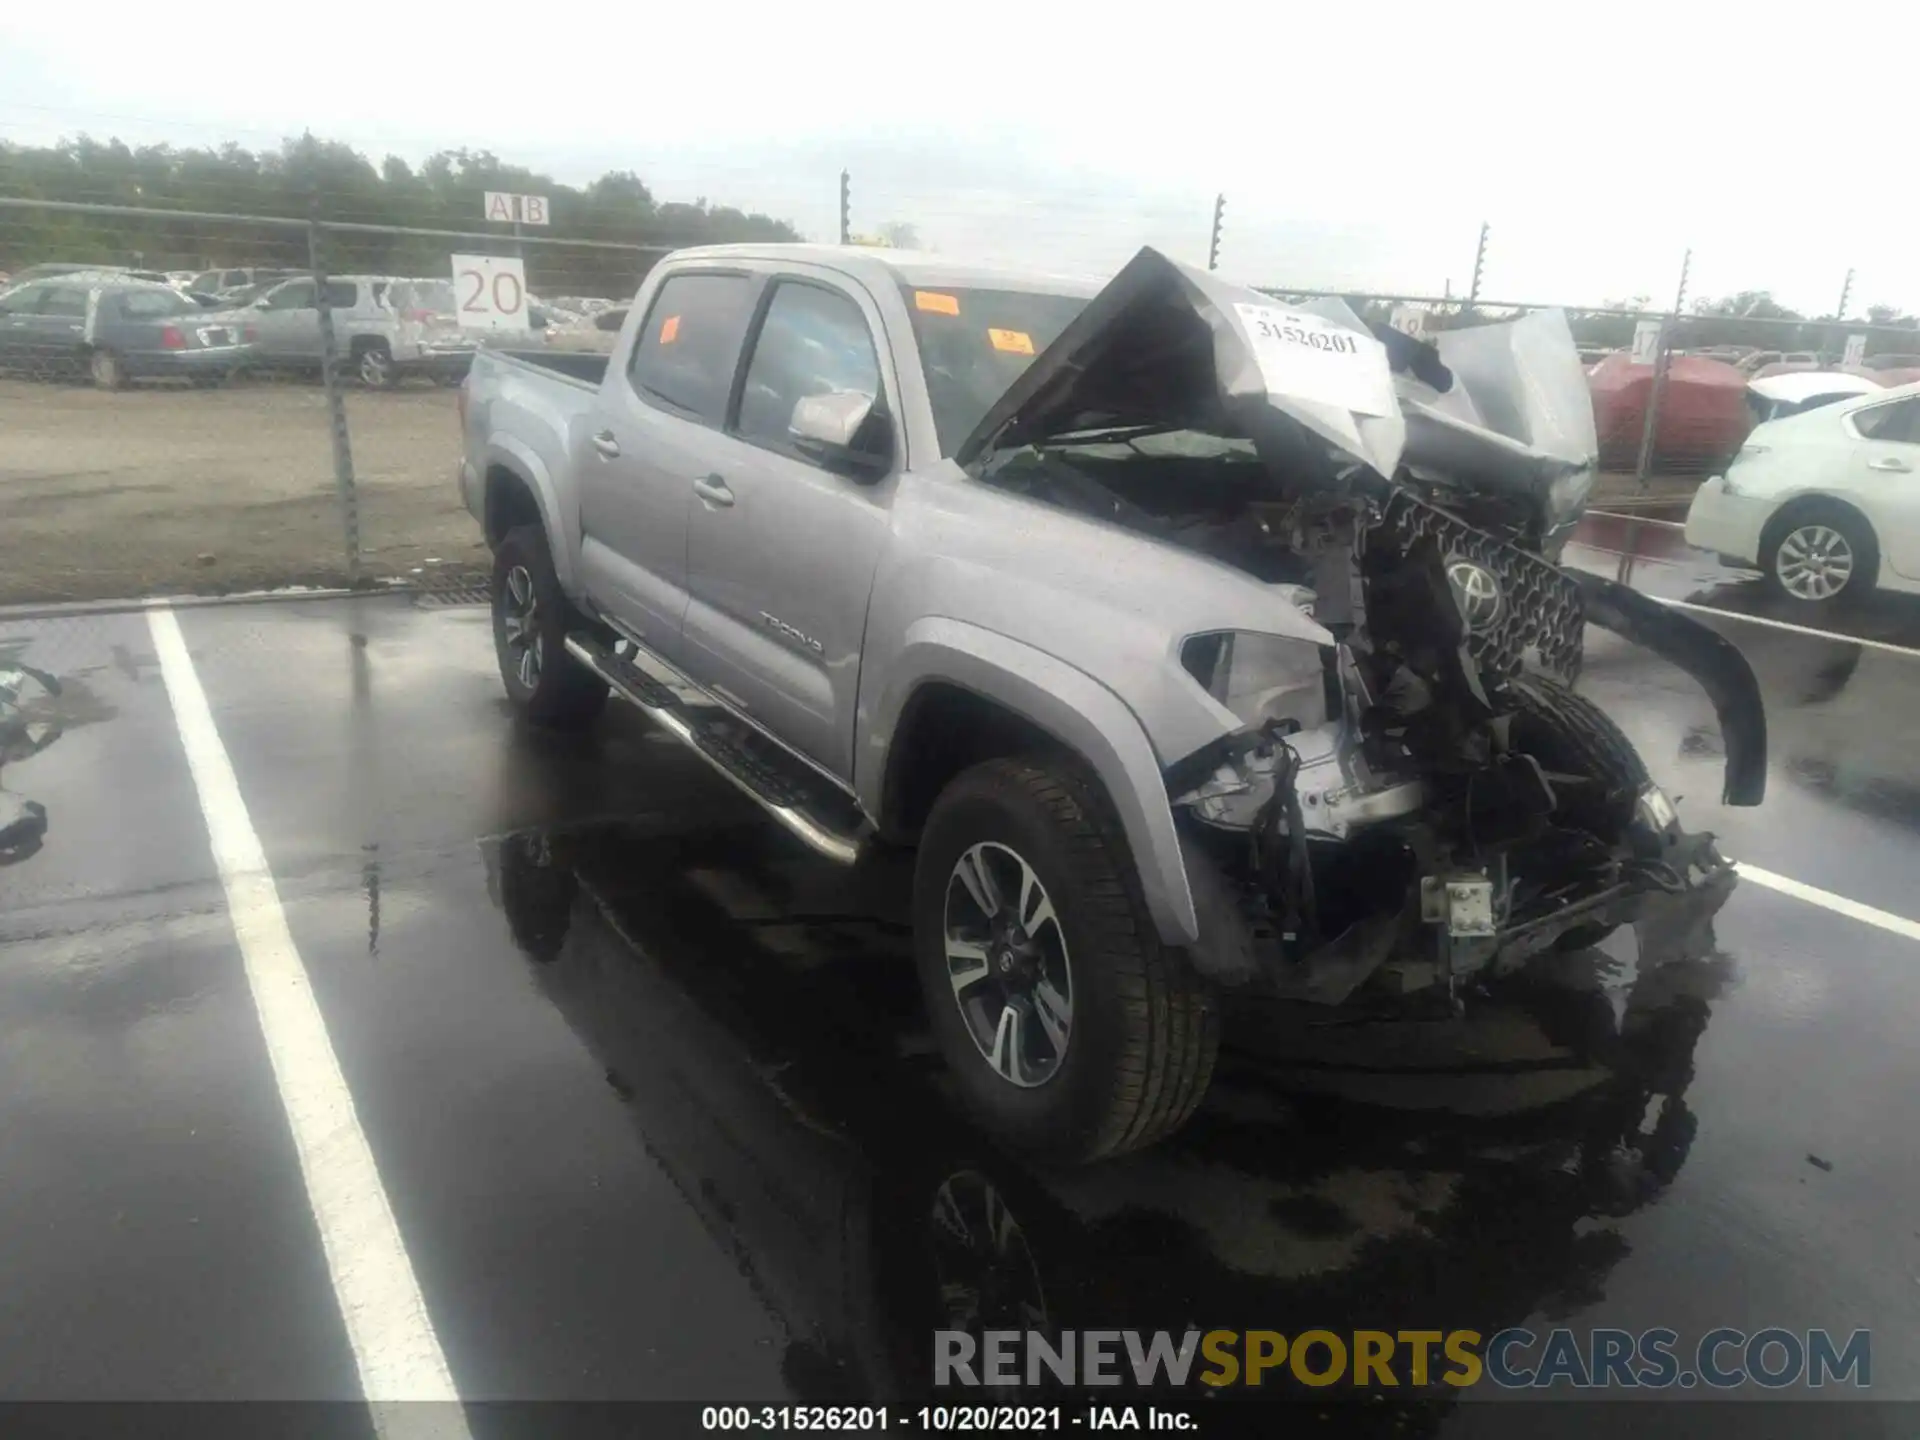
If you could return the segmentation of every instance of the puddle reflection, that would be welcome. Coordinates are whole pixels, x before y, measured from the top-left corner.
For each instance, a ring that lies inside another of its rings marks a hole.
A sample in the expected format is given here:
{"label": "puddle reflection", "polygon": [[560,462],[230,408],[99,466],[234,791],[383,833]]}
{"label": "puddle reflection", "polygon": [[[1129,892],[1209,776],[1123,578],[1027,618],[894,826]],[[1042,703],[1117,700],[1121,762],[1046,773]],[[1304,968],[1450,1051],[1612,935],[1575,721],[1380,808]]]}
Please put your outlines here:
{"label": "puddle reflection", "polygon": [[[1561,1317],[1597,1300],[1630,1245],[1613,1222],[1655,1200],[1685,1164],[1696,1124],[1685,1100],[1695,1051],[1724,971],[1718,958],[1671,965],[1633,981],[1631,966],[1594,951],[1562,957],[1559,970],[1487,1000],[1467,1025],[1325,1025],[1325,1012],[1249,1009],[1207,1103],[1187,1130],[1158,1149],[1088,1170],[1056,1174],[1006,1158],[954,1117],[920,1012],[903,913],[902,860],[842,872],[799,855],[757,827],[664,838],[613,827],[515,835],[488,848],[489,888],[537,984],[592,1053],[650,1151],[782,1322],[790,1338],[783,1370],[798,1399],[907,1399],[929,1393],[932,1330],[1478,1328],[1484,1335],[1540,1312]],[[1349,1413],[1384,1434],[1420,1434],[1437,1425],[1455,1396],[1439,1386]]]}

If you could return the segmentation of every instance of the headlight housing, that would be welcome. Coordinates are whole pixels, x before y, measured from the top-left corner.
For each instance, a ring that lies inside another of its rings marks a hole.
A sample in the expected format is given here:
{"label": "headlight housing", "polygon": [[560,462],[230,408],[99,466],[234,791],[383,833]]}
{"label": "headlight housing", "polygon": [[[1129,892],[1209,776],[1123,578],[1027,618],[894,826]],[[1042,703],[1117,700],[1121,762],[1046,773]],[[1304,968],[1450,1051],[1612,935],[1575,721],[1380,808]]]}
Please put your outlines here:
{"label": "headlight housing", "polygon": [[1583,508],[1595,484],[1597,472],[1592,466],[1562,476],[1552,482],[1546,495],[1549,523],[1558,523],[1571,517]]}

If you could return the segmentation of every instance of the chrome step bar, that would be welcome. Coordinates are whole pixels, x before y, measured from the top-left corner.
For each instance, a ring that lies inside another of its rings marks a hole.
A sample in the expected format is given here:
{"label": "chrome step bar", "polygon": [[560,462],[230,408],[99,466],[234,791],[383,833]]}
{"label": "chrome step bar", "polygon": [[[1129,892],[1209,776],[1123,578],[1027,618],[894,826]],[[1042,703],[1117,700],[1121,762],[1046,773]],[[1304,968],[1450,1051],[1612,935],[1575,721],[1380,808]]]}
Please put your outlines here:
{"label": "chrome step bar", "polygon": [[651,694],[624,678],[613,657],[595,645],[571,634],[564,643],[569,655],[609,685],[616,694],[643,712],[651,721],[706,762],[815,853],[844,866],[856,863],[864,847],[865,829],[850,833],[820,820],[796,807],[771,800],[702,742],[695,724],[678,705],[664,703],[671,692],[656,686]]}

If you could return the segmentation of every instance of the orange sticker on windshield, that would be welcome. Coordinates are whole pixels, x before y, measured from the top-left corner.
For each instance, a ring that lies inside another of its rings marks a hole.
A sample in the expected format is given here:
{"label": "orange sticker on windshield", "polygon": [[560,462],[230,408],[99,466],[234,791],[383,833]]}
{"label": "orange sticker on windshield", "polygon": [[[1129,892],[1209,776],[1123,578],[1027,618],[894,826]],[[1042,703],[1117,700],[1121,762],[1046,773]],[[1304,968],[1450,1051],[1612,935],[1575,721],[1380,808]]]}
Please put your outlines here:
{"label": "orange sticker on windshield", "polygon": [[659,343],[664,345],[673,343],[677,338],[681,318],[677,315],[666,317],[662,325],[659,339]]}
{"label": "orange sticker on windshield", "polygon": [[958,298],[952,295],[936,292],[915,291],[915,303],[918,310],[957,317],[960,313]]}
{"label": "orange sticker on windshield", "polygon": [[1031,338],[1027,333],[1008,329],[989,328],[987,333],[994,349],[1004,352],[1028,356],[1034,355],[1035,351]]}

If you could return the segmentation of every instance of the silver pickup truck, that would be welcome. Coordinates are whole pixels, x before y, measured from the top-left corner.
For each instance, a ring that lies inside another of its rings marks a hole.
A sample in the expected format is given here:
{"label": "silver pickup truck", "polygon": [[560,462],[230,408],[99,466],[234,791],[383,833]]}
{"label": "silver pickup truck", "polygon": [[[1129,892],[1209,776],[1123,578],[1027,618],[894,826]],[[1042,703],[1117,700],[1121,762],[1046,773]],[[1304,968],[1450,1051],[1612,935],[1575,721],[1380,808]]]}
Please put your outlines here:
{"label": "silver pickup truck", "polygon": [[1619,727],[1575,689],[1587,623],[1612,629],[1691,671],[1712,698],[1724,730],[1727,803],[1758,804],[1765,780],[1765,721],[1751,668],[1719,635],[1622,587],[1553,564],[1595,475],[1594,425],[1574,344],[1559,314],[1444,332],[1433,345],[1367,323],[1338,301],[1287,304],[1144,250],[1105,286],[867,249],[757,245],[680,251],[654,269],[626,314],[611,356],[479,352],[461,395],[464,498],[494,550],[493,629],[507,694],[531,724],[584,727],[618,694],[697,752],[815,852],[851,864],[871,845],[914,846],[914,942],[929,1019],[965,1102],[1004,1143],[1074,1162],[1153,1143],[1186,1120],[1206,1089],[1232,1002],[1451,1014],[1532,958],[1636,926],[1642,969],[1695,943],[1734,880],[1708,835],[1687,833]]}

